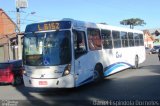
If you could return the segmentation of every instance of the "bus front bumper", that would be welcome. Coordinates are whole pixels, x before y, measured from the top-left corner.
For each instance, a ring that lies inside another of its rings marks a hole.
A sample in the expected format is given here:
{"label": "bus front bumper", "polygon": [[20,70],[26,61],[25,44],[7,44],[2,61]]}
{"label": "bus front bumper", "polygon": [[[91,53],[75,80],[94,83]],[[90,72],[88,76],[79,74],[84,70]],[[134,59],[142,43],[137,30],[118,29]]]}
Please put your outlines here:
{"label": "bus front bumper", "polygon": [[43,78],[45,79],[40,78],[42,79],[38,78],[32,78],[27,76],[23,74],[24,85],[27,87],[43,88],[73,88],[74,86],[74,79],[73,75],[69,74],[70,75],[65,76],[55,79],[50,79],[52,78],[48,79]]}

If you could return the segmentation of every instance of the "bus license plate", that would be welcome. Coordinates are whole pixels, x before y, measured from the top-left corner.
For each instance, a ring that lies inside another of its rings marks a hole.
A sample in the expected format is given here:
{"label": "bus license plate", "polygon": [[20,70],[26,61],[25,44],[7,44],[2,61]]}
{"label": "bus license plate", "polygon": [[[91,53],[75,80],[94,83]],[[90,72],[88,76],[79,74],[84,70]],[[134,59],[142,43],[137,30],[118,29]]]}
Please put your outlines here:
{"label": "bus license plate", "polygon": [[47,81],[39,81],[39,85],[48,85]]}

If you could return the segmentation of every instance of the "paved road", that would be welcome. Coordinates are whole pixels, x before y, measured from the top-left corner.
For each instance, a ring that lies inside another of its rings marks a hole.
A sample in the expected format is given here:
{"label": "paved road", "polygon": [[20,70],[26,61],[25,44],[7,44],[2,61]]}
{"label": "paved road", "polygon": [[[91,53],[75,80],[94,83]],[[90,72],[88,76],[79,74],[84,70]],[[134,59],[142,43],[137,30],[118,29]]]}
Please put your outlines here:
{"label": "paved road", "polygon": [[40,105],[44,106],[47,105],[65,105],[63,106],[70,105],[68,106],[75,105],[81,106],[86,105],[139,105],[145,105],[147,104],[148,106],[155,105],[160,105],[160,72],[160,62],[159,62],[156,54],[152,55],[147,55],[147,57],[146,61],[142,64],[141,64],[139,69],[128,69],[108,77],[103,81],[97,84],[93,83],[77,88],[71,89],[49,89],[45,90],[37,89],[32,89],[26,88],[22,85],[23,86],[14,87],[11,85],[0,85],[0,104],[1,105],[8,106],[3,104],[7,103],[10,104],[8,103],[18,104],[18,106],[25,105]]}

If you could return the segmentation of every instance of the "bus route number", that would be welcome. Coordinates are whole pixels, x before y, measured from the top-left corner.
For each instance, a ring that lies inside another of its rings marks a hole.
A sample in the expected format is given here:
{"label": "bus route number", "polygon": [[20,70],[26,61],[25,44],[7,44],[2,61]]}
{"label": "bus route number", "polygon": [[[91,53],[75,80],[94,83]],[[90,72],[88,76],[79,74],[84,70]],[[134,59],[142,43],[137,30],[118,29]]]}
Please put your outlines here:
{"label": "bus route number", "polygon": [[45,23],[41,25],[42,24],[38,24],[38,31],[52,30],[56,30],[59,29],[59,23],[55,22],[57,23],[53,22],[51,23]]}

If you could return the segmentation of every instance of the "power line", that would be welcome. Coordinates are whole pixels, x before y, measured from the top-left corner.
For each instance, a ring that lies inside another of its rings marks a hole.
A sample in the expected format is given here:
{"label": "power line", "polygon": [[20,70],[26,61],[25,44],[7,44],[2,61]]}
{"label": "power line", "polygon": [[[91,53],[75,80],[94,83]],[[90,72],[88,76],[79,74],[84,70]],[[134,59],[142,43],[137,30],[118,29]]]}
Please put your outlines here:
{"label": "power line", "polygon": [[[23,20],[28,21],[39,22],[35,20],[24,19],[20,19]],[[5,20],[6,19],[7,20],[10,18],[2,18],[0,19],[4,19]],[[14,20],[17,18],[11,18],[10,19]]]}
{"label": "power line", "polygon": [[[34,14],[33,16],[40,18],[47,19],[48,17],[41,16],[37,15]],[[30,14],[34,13],[34,12],[30,12],[28,13],[24,11],[20,11],[20,13]],[[9,13],[16,13],[16,11],[6,11]],[[35,13],[36,13],[37,12],[35,12]]]}
{"label": "power line", "polygon": [[[20,16],[24,18],[22,19],[20,20],[24,20],[34,22],[38,22],[40,20],[45,20],[43,19],[48,20],[53,20],[55,18],[50,18],[43,16],[38,15],[36,14],[32,15],[32,17],[39,18],[41,19],[37,20],[32,20],[24,19],[28,16],[26,16],[27,15],[34,13],[33,12],[29,12],[29,13],[22,10],[18,12],[25,14],[27,14],[24,16],[25,15],[22,15]],[[16,11],[6,11],[9,13],[16,13]],[[15,18],[14,18],[15,20],[17,19]],[[35,13],[36,13],[36,12],[35,11]],[[13,18],[12,17],[12,19],[13,19]]]}

